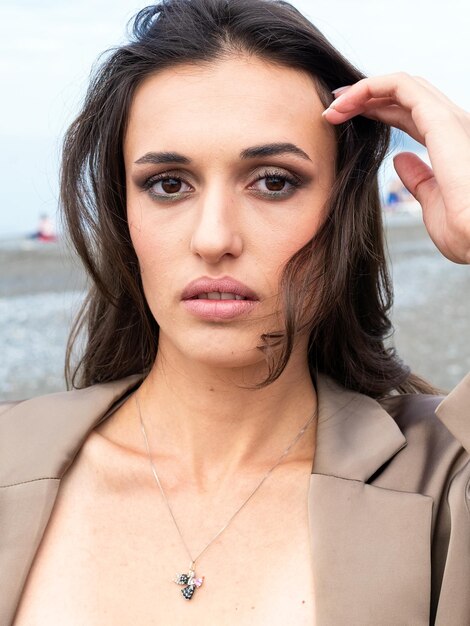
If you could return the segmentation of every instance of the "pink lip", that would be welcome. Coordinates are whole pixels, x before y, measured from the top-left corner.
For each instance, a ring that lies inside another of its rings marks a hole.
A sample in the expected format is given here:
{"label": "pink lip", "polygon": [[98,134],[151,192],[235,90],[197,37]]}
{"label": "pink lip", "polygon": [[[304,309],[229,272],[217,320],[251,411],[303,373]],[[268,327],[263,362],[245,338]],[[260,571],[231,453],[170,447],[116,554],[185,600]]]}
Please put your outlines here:
{"label": "pink lip", "polygon": [[219,300],[197,299],[190,299],[188,300],[183,300],[182,303],[186,310],[196,316],[208,320],[228,320],[249,313],[260,301],[246,300]]}
{"label": "pink lip", "polygon": [[[260,300],[256,293],[242,283],[228,276],[218,279],[211,279],[207,277],[202,277],[191,282],[184,289],[181,298],[185,301],[198,296],[199,294],[215,292],[226,293],[232,293],[236,295],[242,296],[252,301]],[[228,303],[233,301],[224,301]]]}
{"label": "pink lip", "polygon": [[[182,296],[182,304],[188,311],[198,317],[209,320],[223,320],[232,319],[236,317],[247,313],[260,302],[256,293],[242,283],[230,277],[225,277],[218,279],[212,279],[203,277],[188,284],[184,290]],[[197,297],[199,294],[212,293],[212,292],[229,293],[247,298],[246,300],[223,300],[201,299]]]}

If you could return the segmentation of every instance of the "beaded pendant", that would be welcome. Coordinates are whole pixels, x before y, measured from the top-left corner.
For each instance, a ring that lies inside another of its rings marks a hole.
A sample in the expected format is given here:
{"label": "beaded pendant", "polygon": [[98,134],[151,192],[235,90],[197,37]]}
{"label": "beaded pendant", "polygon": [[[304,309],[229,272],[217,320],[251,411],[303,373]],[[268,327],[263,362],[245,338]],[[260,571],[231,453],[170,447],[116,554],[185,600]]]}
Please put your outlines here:
{"label": "beaded pendant", "polygon": [[195,571],[190,567],[188,574],[175,574],[174,582],[179,585],[184,585],[183,589],[181,589],[181,593],[186,600],[190,600],[193,596],[196,589],[200,587],[203,583],[204,577],[197,578]]}

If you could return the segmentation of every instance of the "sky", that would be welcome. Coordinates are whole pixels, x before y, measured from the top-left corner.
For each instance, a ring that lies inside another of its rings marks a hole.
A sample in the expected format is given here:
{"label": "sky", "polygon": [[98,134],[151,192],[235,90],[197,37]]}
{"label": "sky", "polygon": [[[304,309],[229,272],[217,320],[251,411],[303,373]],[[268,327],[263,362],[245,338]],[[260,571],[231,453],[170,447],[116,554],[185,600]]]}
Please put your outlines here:
{"label": "sky", "polygon": [[[0,239],[35,230],[38,215],[44,212],[56,216],[58,201],[58,168],[61,140],[65,130],[77,113],[86,88],[91,67],[101,52],[126,40],[126,22],[148,2],[133,0],[0,0],[0,81],[2,96],[0,100]],[[359,0],[293,0],[293,4],[304,13],[345,56],[367,75],[377,75],[400,71],[423,76],[460,106],[470,111],[469,51],[470,3],[466,0]],[[405,141],[402,149],[409,149]]]}

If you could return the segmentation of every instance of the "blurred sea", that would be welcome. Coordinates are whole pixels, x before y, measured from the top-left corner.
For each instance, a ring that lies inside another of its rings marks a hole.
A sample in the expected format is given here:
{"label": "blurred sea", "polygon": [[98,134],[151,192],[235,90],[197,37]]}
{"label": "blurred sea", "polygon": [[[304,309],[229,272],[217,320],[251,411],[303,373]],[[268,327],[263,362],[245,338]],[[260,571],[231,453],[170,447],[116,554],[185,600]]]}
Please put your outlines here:
{"label": "blurred sea", "polygon": [[[0,400],[19,399],[64,389],[63,368],[66,341],[71,322],[83,298],[85,286],[84,274],[78,263],[61,244],[41,243],[28,240],[0,241]],[[395,290],[395,303],[392,316],[395,328],[393,340],[401,357],[414,371],[445,390],[450,390],[470,369],[470,268],[450,262],[435,249],[422,224],[420,216],[404,215],[393,215],[386,218],[386,230]]]}
{"label": "blurred sea", "polygon": [[0,242],[0,400],[21,399],[44,393],[65,389],[63,374],[66,341],[73,317],[84,297],[85,279],[77,261],[71,256],[63,245],[55,243],[43,243],[31,240],[11,239]]}

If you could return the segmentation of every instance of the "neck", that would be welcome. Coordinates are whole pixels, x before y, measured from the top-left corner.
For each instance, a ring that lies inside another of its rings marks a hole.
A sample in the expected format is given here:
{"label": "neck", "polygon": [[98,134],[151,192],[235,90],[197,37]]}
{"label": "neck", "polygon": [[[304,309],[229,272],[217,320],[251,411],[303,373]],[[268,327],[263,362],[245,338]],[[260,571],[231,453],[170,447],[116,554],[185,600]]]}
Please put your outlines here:
{"label": "neck", "polygon": [[[261,374],[267,374],[264,363],[237,370],[217,370],[185,359],[157,357],[154,367],[139,389],[139,402],[151,448],[156,457],[176,464],[187,476],[197,477],[201,483],[217,482],[248,469],[256,473],[269,468],[294,439],[316,409],[316,394],[310,375],[306,358],[293,354],[284,372],[274,383],[261,389],[246,389],[245,387],[259,381]],[[312,462],[315,420],[288,454],[285,461]]]}

